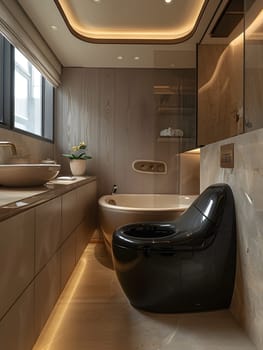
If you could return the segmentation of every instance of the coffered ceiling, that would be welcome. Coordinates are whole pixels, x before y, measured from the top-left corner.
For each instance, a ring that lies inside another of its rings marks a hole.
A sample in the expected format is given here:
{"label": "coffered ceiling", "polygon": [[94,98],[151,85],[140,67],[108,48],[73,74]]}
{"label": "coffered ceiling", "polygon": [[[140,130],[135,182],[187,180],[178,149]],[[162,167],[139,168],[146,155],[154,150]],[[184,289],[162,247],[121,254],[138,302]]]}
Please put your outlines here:
{"label": "coffered ceiling", "polygon": [[18,0],[19,2],[63,65],[67,66],[88,67],[161,67],[165,68],[178,67],[193,67],[195,63],[195,45],[199,42],[218,6],[227,1],[225,0],[119,0]]}
{"label": "coffered ceiling", "polygon": [[115,0],[108,1],[104,0],[87,1],[75,0],[54,0],[71,32],[79,38],[90,42],[107,43],[149,43],[174,43],[183,41],[191,36],[195,30],[209,0],[186,0],[182,1],[174,0],[135,0],[131,1]]}

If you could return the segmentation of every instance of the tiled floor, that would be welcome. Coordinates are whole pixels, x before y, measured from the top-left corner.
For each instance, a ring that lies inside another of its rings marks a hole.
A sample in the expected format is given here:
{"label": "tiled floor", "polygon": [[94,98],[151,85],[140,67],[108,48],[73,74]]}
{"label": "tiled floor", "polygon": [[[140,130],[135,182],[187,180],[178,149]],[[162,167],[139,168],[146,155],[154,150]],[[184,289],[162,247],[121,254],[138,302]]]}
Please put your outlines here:
{"label": "tiled floor", "polygon": [[155,314],[139,311],[130,306],[122,292],[111,266],[110,260],[102,244],[90,244],[84,253],[74,273],[33,350],[256,350],[236,323],[228,311],[188,314]]}

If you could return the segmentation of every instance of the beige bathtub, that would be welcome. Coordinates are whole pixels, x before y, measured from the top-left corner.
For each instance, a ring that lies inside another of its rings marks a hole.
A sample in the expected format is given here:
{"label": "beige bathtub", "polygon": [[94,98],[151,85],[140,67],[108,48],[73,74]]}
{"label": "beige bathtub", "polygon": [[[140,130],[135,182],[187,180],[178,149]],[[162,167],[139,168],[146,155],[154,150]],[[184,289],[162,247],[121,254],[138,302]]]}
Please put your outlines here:
{"label": "beige bathtub", "polygon": [[112,233],[119,227],[131,223],[153,221],[170,221],[176,219],[184,210],[188,208],[197,196],[191,195],[187,196],[181,195],[151,194],[114,194],[112,195],[108,195],[102,196],[99,200],[99,218],[100,228],[103,234],[106,245],[109,250],[111,249]]}

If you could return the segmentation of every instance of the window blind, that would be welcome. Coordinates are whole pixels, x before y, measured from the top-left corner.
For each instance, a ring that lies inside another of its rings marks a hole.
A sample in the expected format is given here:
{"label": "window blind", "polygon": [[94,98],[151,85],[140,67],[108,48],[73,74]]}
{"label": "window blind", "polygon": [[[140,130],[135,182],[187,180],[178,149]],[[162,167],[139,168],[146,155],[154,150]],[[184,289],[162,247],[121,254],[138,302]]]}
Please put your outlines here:
{"label": "window blind", "polygon": [[55,55],[25,12],[16,0],[0,0],[0,32],[10,41],[12,45],[19,49],[27,58],[41,73],[50,83],[56,87],[60,85],[61,71],[61,64]]}

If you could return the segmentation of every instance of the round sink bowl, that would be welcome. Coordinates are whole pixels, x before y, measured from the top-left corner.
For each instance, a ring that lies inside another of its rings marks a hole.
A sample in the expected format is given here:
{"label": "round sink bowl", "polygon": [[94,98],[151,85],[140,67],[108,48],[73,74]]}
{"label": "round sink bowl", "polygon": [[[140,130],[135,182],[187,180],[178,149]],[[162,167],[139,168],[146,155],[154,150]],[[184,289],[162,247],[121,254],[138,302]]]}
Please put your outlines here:
{"label": "round sink bowl", "polygon": [[23,187],[40,186],[44,184],[50,180],[55,178],[58,174],[61,166],[58,164],[44,164],[0,164],[0,185],[10,187]]}

